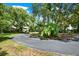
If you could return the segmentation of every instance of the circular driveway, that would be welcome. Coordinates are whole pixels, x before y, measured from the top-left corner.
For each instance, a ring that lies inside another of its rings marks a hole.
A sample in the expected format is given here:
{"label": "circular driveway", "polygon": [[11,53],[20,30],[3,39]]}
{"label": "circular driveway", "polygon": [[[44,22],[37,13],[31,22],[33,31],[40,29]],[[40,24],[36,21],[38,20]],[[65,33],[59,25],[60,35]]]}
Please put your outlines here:
{"label": "circular driveway", "polygon": [[74,55],[79,56],[79,41],[72,41],[66,42],[55,40],[41,40],[38,38],[30,38],[28,34],[17,34],[12,40],[16,41],[16,42],[24,45],[27,46],[37,49],[46,51],[50,52],[54,52],[68,55]]}

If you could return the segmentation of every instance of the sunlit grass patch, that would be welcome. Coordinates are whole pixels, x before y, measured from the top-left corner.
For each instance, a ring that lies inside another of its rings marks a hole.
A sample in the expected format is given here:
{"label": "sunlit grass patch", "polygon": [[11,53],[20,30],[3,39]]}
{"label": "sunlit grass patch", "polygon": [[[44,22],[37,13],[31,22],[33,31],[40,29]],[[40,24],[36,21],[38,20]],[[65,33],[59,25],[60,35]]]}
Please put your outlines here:
{"label": "sunlit grass patch", "polygon": [[0,34],[0,37],[12,37],[16,35],[16,33],[2,33],[4,34]]}
{"label": "sunlit grass patch", "polygon": [[52,53],[47,52],[34,49],[27,47],[26,47],[22,45],[20,45],[15,42],[11,40],[6,40],[0,43],[0,48],[1,46],[2,50],[7,52],[6,56],[7,55],[12,56],[52,56],[55,55],[53,56],[58,55],[60,54]]}

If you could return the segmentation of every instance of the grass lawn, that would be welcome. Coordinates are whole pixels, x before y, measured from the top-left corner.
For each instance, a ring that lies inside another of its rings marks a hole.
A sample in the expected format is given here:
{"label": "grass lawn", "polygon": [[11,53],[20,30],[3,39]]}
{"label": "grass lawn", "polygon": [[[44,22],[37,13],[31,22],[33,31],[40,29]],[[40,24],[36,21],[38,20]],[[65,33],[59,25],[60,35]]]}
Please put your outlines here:
{"label": "grass lawn", "polygon": [[17,34],[0,34],[0,56],[57,56],[58,55],[59,56],[61,54],[47,52],[46,51],[42,51],[34,49],[27,47],[26,47],[22,45],[18,44],[10,39],[12,37],[16,35]]}

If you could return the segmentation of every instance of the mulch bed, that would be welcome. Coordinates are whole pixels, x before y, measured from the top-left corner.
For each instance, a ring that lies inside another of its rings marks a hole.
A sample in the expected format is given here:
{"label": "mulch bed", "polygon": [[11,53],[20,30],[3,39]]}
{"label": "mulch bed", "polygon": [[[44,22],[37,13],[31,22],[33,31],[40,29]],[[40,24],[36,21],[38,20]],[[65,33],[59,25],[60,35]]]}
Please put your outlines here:
{"label": "mulch bed", "polygon": [[40,38],[42,40],[58,40],[66,42],[73,41],[79,41],[79,34],[72,34],[64,33],[60,33],[59,32],[58,37],[52,37],[48,38],[40,37],[36,34],[34,34],[32,35],[31,33],[30,37],[33,38]]}

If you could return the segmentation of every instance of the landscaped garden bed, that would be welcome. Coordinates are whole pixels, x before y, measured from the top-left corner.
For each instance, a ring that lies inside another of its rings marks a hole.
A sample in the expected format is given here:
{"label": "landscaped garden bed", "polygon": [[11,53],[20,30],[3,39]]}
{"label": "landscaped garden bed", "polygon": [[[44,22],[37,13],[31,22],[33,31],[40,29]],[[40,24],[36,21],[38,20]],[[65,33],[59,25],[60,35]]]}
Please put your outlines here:
{"label": "landscaped garden bed", "polygon": [[79,41],[79,34],[73,33],[72,34],[66,33],[59,33],[57,37],[53,37],[53,36],[48,38],[44,37],[41,37],[38,32],[30,32],[32,33],[27,35],[30,35],[30,38],[40,38],[40,40],[59,40],[64,42],[75,41]]}

